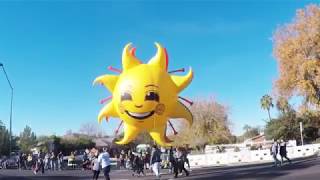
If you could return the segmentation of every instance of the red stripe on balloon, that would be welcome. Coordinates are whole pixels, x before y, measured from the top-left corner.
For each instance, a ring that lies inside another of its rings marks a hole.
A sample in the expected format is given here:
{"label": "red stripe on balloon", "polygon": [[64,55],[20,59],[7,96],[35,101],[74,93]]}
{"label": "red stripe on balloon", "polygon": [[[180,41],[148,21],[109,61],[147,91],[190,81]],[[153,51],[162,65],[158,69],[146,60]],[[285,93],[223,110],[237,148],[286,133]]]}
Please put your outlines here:
{"label": "red stripe on balloon", "polygon": [[[132,48],[130,51],[130,54],[135,57],[136,57],[135,51],[136,53],[136,48]],[[141,64],[143,63],[141,61],[137,59],[140,63]]]}
{"label": "red stripe on balloon", "polygon": [[108,66],[108,70],[113,71],[118,73],[122,73],[122,70],[115,68],[111,66]]}
{"label": "red stripe on balloon", "polygon": [[168,60],[169,62],[167,51],[165,47],[164,49],[166,60],[166,71],[168,68]]}
{"label": "red stripe on balloon", "polygon": [[177,135],[178,133],[175,129],[171,122],[170,123],[170,119],[169,122],[168,120],[169,124],[173,130],[174,131],[174,135]]}
{"label": "red stripe on balloon", "polygon": [[175,70],[174,70],[167,72],[169,73],[182,72],[184,72],[186,70],[183,68]]}
{"label": "red stripe on balloon", "polygon": [[107,101],[113,98],[111,97],[113,96],[110,96],[106,98],[101,100],[100,103],[101,104],[103,104]]}
{"label": "red stripe on balloon", "polygon": [[132,56],[136,56],[135,55],[136,48],[132,48],[130,51],[130,53]]}
{"label": "red stripe on balloon", "polygon": [[119,130],[121,127],[123,123],[123,121],[121,121],[121,122],[118,126],[118,127],[115,132],[115,135],[117,135],[119,131]]}
{"label": "red stripe on balloon", "polygon": [[180,96],[179,97],[179,98],[190,104],[192,106],[193,105],[193,101],[187,99]]}

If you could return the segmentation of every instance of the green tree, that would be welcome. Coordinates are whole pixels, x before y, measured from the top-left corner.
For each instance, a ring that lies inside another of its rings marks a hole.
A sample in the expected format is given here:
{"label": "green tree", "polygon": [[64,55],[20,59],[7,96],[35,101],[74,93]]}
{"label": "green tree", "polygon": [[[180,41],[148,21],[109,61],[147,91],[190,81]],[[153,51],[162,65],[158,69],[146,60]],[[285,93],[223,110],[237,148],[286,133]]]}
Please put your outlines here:
{"label": "green tree", "polygon": [[283,97],[279,97],[276,104],[277,109],[283,114],[287,113],[292,110],[292,109],[289,103],[288,102],[287,98]]}
{"label": "green tree", "polygon": [[150,135],[148,134],[150,133],[144,132],[142,133],[140,133],[134,141],[134,143],[138,145],[139,144],[154,144],[154,142]]}
{"label": "green tree", "polygon": [[291,108],[290,104],[282,103],[286,105],[283,107],[290,107],[288,108],[281,108],[278,118],[273,119],[266,124],[265,133],[268,139],[296,139],[300,144],[300,127],[299,123],[302,122],[303,126],[303,134],[305,143],[310,143],[316,140],[319,136],[320,123],[319,118],[320,118],[320,114],[317,110],[312,110],[304,111],[304,113],[298,113],[292,108]]}
{"label": "green tree", "polygon": [[51,136],[41,136],[37,137],[37,141],[39,146],[40,144],[40,148],[45,152],[51,152],[49,151],[57,152],[62,150],[61,147],[61,137],[60,137],[53,135]]}
{"label": "green tree", "polygon": [[303,126],[303,134],[305,142],[307,143],[315,141],[316,139],[320,137],[320,133],[319,135],[320,129],[320,120],[319,122],[320,115],[320,111],[310,110],[306,112],[302,114],[301,114],[298,120],[300,122],[302,122]]}
{"label": "green tree", "polygon": [[192,147],[203,147],[207,144],[224,144],[233,142],[234,138],[231,133],[229,127],[230,122],[228,115],[228,108],[225,106],[211,99],[201,100],[196,101],[190,109],[193,115],[193,123],[190,129],[184,124],[179,127],[180,131],[175,138],[175,145],[182,146],[188,144]]}
{"label": "green tree", "polygon": [[248,129],[245,133],[244,131],[243,137],[246,139],[254,137],[260,134],[260,127],[251,127],[250,125]]}
{"label": "green tree", "polygon": [[267,139],[278,139],[283,135],[285,130],[285,126],[284,126],[282,121],[281,120],[276,118],[277,119],[272,119],[272,120],[267,122],[265,130],[265,134]]}
{"label": "green tree", "polygon": [[298,141],[300,140],[299,122],[302,121],[302,118],[298,117],[296,112],[293,109],[285,114],[280,114],[279,117],[267,123],[265,131],[267,138],[274,139],[284,139],[288,140],[290,139],[294,139]]}
{"label": "green tree", "polygon": [[9,153],[9,142],[10,136],[8,130],[7,130],[5,125],[3,124],[1,120],[0,121],[0,156],[3,155],[8,155]]}
{"label": "green tree", "polygon": [[262,98],[260,100],[261,107],[262,109],[267,110],[269,118],[269,119],[271,122],[270,109],[271,108],[274,106],[272,102],[272,97],[266,94],[267,95],[262,96]]}
{"label": "green tree", "polygon": [[92,148],[95,146],[95,143],[93,142],[91,137],[84,135],[83,135],[79,134],[81,135],[76,135],[71,137],[65,138],[60,138],[60,142],[58,148],[60,150],[64,152],[62,153],[68,154],[72,151],[81,149]]}
{"label": "green tree", "polygon": [[20,149],[24,152],[29,152],[31,148],[35,145],[36,145],[37,141],[36,140],[36,136],[34,132],[32,132],[32,129],[28,126],[26,126],[23,131],[24,132],[20,133],[19,145]]}
{"label": "green tree", "polygon": [[245,124],[243,128],[244,131],[247,132],[252,128],[247,124]]}
{"label": "green tree", "polygon": [[256,126],[258,127],[252,127],[246,124],[245,124],[243,128],[244,132],[245,131],[242,135],[237,138],[237,142],[242,142],[247,139],[254,137],[260,134],[260,127]]}

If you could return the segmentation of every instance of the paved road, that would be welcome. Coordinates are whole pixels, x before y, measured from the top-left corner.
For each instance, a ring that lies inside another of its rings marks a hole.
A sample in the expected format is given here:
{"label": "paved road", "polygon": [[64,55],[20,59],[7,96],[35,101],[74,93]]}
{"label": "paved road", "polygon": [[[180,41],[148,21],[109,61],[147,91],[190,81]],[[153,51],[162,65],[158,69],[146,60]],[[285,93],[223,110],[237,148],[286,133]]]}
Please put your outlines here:
{"label": "paved road", "polygon": [[[272,167],[271,164],[249,165],[244,166],[222,167],[205,168],[199,169],[195,169],[191,172],[190,177],[182,176],[178,179],[185,179],[214,180],[249,179],[266,179],[287,180],[298,179],[313,180],[320,180],[320,158],[316,157],[312,157],[307,159],[297,160],[290,165],[288,164],[282,167],[278,168]],[[73,170],[54,172],[47,172],[43,175],[34,175],[29,171],[7,170],[0,170],[0,180],[86,180],[91,179],[91,171],[85,171]],[[148,175],[144,177],[132,177],[129,171],[125,170],[114,170],[111,174],[111,179],[115,180],[136,179],[144,180],[149,179],[155,179],[152,175]],[[161,179],[171,179],[172,175],[166,174],[162,175]],[[102,175],[99,179],[103,180]]]}

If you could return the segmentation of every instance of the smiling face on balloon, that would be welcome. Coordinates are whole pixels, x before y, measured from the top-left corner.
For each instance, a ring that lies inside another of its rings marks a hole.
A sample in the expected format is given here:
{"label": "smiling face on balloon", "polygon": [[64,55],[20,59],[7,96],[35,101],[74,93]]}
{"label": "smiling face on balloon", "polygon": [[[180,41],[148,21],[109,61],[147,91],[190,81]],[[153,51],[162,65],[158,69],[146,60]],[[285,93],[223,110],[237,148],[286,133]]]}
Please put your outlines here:
{"label": "smiling face on balloon", "polygon": [[165,135],[166,124],[169,118],[185,118],[191,125],[192,121],[192,116],[190,112],[182,103],[178,101],[178,93],[182,91],[192,80],[193,74],[191,70],[189,72],[186,76],[176,76],[170,75],[167,71],[168,60],[166,50],[157,43],[157,54],[146,64],[142,64],[134,55],[134,49],[131,49],[131,45],[129,43],[124,49],[122,56],[122,61],[123,71],[119,76],[111,75],[106,75],[98,77],[95,81],[95,83],[101,83],[112,92],[112,101],[102,109],[98,117],[100,123],[104,117],[119,117],[124,123],[125,134],[123,139],[117,144],[126,144],[133,140],[141,131],[147,131],[158,144],[166,146],[170,145],[168,139]]}
{"label": "smiling face on balloon", "polygon": [[175,85],[165,71],[161,71],[155,66],[150,65],[146,64],[142,64],[127,71],[120,77],[114,92],[114,99],[115,107],[121,119],[130,124],[135,125],[141,127],[152,128],[155,123],[158,125],[166,123],[166,119],[168,115],[169,110],[174,106],[177,101],[177,94],[174,93],[170,95],[169,91],[175,89]]}

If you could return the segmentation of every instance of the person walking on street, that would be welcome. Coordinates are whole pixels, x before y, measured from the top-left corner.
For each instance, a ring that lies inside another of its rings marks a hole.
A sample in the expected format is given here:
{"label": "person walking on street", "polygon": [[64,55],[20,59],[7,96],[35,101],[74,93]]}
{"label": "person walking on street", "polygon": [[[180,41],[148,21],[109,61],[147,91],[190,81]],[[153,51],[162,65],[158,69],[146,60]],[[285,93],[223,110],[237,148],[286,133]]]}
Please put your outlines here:
{"label": "person walking on street", "polygon": [[43,175],[45,171],[44,166],[44,160],[45,154],[41,149],[38,156],[38,167],[37,171],[41,171],[41,172]]}
{"label": "person walking on street", "polygon": [[49,161],[50,157],[49,153],[46,153],[44,160],[45,168],[47,171],[49,169],[50,165],[50,159]]}
{"label": "person walking on street", "polygon": [[51,166],[51,170],[54,171],[57,169],[57,158],[54,152],[52,152],[50,158]]}
{"label": "person walking on street", "polygon": [[127,160],[128,164],[126,164],[126,168],[132,169],[133,167],[134,156],[132,152],[133,151],[129,149],[127,155]]}
{"label": "person walking on street", "polygon": [[86,150],[83,155],[83,156],[82,170],[87,170],[91,167],[89,167],[90,164],[89,151],[90,150]]}
{"label": "person walking on street", "polygon": [[171,145],[169,152],[169,158],[170,166],[169,173],[173,173],[174,172],[175,164],[176,166],[175,159],[175,153],[173,148]]}
{"label": "person walking on street", "polygon": [[32,156],[32,168],[31,168],[33,173],[36,175],[38,171],[39,165],[38,160],[35,155],[33,158]]}
{"label": "person walking on street", "polygon": [[171,162],[171,170],[172,168],[171,172],[174,174],[174,178],[177,178],[178,177],[179,169],[177,154],[177,153],[176,149],[178,148],[174,148],[173,150],[172,148],[172,159],[170,160]]}
{"label": "person walking on street", "polygon": [[34,163],[33,164],[32,170],[35,175],[39,172],[37,171],[41,171],[42,174],[44,174],[44,160],[43,162],[44,156],[44,154],[41,149],[40,151],[33,159]]}
{"label": "person walking on street", "polygon": [[134,159],[133,157],[132,168],[132,176],[136,176],[135,175],[138,171],[138,164],[137,166],[138,162],[138,156],[135,154],[133,154]]}
{"label": "person walking on street", "polygon": [[141,152],[139,156],[138,155],[137,166],[137,173],[139,177],[140,175],[141,173],[144,177],[145,176],[144,169],[144,157]]}
{"label": "person walking on street", "polygon": [[145,169],[150,169],[150,154],[147,150],[145,153],[145,159],[144,157],[145,165]]}
{"label": "person walking on street", "polygon": [[21,170],[22,168],[23,161],[22,157],[22,153],[20,152],[19,151],[19,155],[17,159],[18,169]]}
{"label": "person walking on street", "polygon": [[278,146],[279,146],[277,141],[274,141],[273,145],[272,145],[270,150],[271,152],[272,157],[273,155],[274,162],[274,166],[277,167],[279,163],[279,166],[281,165],[280,162],[281,163],[277,158],[278,150]]}
{"label": "person walking on street", "polygon": [[58,160],[58,170],[60,170],[61,172],[62,168],[63,160],[63,154],[61,150],[57,156]]}
{"label": "person walking on street", "polygon": [[154,145],[152,149],[151,160],[150,165],[151,163],[152,169],[157,178],[160,178],[160,171],[161,153],[159,149],[158,149],[156,145]]}
{"label": "person walking on street", "polygon": [[125,155],[126,157],[124,150],[121,150],[119,157],[120,164],[119,168],[121,169],[125,169]]}
{"label": "person walking on street", "polygon": [[27,163],[28,169],[32,169],[33,163],[33,158],[31,154],[28,154],[27,161]]}
{"label": "person walking on street", "polygon": [[290,164],[291,164],[291,160],[287,157],[286,142],[281,139],[280,144],[280,151],[281,161],[281,165],[283,165],[283,160],[284,158],[287,159]]}
{"label": "person walking on street", "polygon": [[110,163],[110,156],[107,150],[108,149],[103,149],[100,154],[98,157],[98,161],[100,165],[101,163],[103,173],[104,173],[105,180],[110,180],[110,176],[109,176],[111,164]]}
{"label": "person walking on street", "polygon": [[23,152],[22,159],[23,163],[22,166],[23,164],[23,169],[26,170],[27,168],[27,155],[24,153]]}
{"label": "person walking on street", "polygon": [[[187,177],[188,175],[189,177],[189,173],[187,169],[186,171],[184,164],[185,166],[185,161],[184,154],[180,148],[177,148],[176,154],[176,158],[178,169],[180,174],[182,173],[182,169],[185,173]],[[177,177],[177,172],[175,172],[175,177]]]}
{"label": "person walking on street", "polygon": [[92,166],[93,176],[93,180],[98,180],[100,172],[100,165],[98,159],[98,157],[99,153],[97,152],[96,151],[95,155],[92,160]]}
{"label": "person walking on street", "polygon": [[190,172],[191,171],[190,167],[190,163],[188,158],[188,154],[190,154],[190,150],[188,145],[186,145],[185,150],[183,154],[184,158],[184,162],[188,165],[188,171]]}

